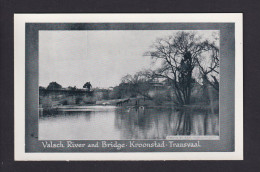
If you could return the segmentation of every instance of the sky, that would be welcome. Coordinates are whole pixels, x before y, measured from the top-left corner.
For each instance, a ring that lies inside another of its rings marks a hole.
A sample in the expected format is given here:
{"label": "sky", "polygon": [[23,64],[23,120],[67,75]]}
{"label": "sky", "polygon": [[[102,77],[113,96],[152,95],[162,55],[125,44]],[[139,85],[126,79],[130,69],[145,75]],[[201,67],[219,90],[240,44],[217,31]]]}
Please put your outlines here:
{"label": "sky", "polygon": [[[151,68],[153,64],[151,58],[143,56],[146,51],[151,50],[151,46],[156,39],[168,36],[177,31],[169,30],[134,30],[128,31],[124,30],[108,31],[109,30],[103,31],[91,30],[93,31],[39,31],[39,85],[42,86],[47,87],[49,83],[54,81],[58,83],[63,87],[74,86],[81,89],[86,82],[90,82],[93,87],[105,88],[117,86],[121,80],[121,78],[127,74],[133,74],[138,71]],[[204,37],[210,38],[214,31],[196,31]]]}

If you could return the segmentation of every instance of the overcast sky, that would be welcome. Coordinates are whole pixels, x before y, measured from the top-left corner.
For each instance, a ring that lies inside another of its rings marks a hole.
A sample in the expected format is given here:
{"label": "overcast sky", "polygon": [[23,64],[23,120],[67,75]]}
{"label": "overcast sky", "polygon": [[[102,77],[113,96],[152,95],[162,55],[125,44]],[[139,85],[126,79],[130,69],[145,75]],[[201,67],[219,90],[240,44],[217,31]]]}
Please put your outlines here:
{"label": "overcast sky", "polygon": [[[46,87],[50,82],[55,81],[64,87],[73,86],[80,88],[88,81],[95,87],[105,88],[118,85],[122,77],[127,74],[133,74],[142,69],[146,69],[151,67],[151,58],[143,56],[144,52],[148,51],[153,42],[158,38],[170,35],[175,31],[166,30],[156,31],[147,30],[139,31],[98,31],[39,31],[39,85]],[[213,31],[198,31],[199,34],[203,34],[206,37],[211,37]]]}

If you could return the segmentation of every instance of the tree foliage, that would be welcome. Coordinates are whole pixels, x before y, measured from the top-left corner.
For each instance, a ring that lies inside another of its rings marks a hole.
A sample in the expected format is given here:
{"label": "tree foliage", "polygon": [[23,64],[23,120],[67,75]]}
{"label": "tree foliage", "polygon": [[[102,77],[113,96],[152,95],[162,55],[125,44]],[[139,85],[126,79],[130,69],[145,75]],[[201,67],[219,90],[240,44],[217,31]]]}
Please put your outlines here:
{"label": "tree foliage", "polygon": [[148,99],[152,99],[148,94],[151,87],[150,81],[152,80],[152,71],[150,70],[142,70],[132,75],[128,74],[121,78],[121,82],[118,86],[114,87],[112,92],[111,93],[111,98],[117,98],[117,99],[129,97],[136,97],[140,96],[144,97]]}
{"label": "tree foliage", "polygon": [[142,96],[149,99],[153,99],[148,94],[151,87],[151,82],[153,78],[152,77],[152,71],[150,70],[142,70],[144,71],[140,71],[133,75],[129,75],[129,74],[125,76],[121,79],[122,84],[127,88],[126,92],[128,92],[132,94],[135,94],[135,96]]}
{"label": "tree foliage", "polygon": [[87,88],[89,91],[92,87],[92,86],[90,82],[86,82],[83,86],[83,88]]}
{"label": "tree foliage", "polygon": [[[216,76],[212,72],[218,72],[219,63],[218,56],[218,49],[214,42],[210,42],[207,40],[202,41],[195,33],[183,31],[181,32],[177,32],[176,34],[166,38],[157,39],[153,46],[153,50],[146,52],[145,55],[157,60],[161,63],[161,66],[154,71],[153,75],[157,77],[161,77],[165,78],[171,82],[177,99],[179,104],[183,105],[186,104],[190,104],[191,93],[194,83],[204,79],[205,80],[213,85],[217,88],[217,84],[218,80]],[[194,71],[199,71],[197,73]]]}
{"label": "tree foliage", "polygon": [[69,85],[68,89],[74,91],[78,90],[77,89],[77,87],[75,85],[74,87],[70,86]]}
{"label": "tree foliage", "polygon": [[47,89],[51,90],[55,90],[63,88],[62,87],[62,86],[56,82],[50,82],[48,86],[47,85]]}

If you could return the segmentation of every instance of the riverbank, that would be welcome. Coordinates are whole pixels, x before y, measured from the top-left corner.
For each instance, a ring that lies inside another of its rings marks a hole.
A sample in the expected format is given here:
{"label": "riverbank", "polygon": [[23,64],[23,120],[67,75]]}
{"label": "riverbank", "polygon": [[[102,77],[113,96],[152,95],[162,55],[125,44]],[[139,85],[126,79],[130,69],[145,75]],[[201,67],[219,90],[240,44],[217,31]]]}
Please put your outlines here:
{"label": "riverbank", "polygon": [[[98,101],[97,100],[96,105],[112,105],[121,107],[125,107],[129,106],[131,107],[135,106],[138,107],[140,106],[152,108],[170,108],[178,110],[186,109],[199,110],[213,110],[218,112],[219,110],[219,104],[218,100],[214,101],[211,106],[205,103],[199,103],[187,105],[182,105],[182,106],[174,104],[174,102],[164,101],[166,102],[159,102],[159,103],[155,101],[142,98],[130,98],[128,99],[116,99],[110,100]],[[118,103],[118,102],[123,102],[119,104]]]}

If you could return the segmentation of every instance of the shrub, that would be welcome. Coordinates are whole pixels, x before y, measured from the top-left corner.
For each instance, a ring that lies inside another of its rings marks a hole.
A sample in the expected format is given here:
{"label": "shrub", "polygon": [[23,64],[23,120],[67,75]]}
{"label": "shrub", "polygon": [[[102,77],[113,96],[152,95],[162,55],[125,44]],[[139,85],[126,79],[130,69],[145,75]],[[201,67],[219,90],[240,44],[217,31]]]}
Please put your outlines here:
{"label": "shrub", "polygon": [[60,103],[63,105],[68,105],[68,101],[66,100],[64,100]]}

